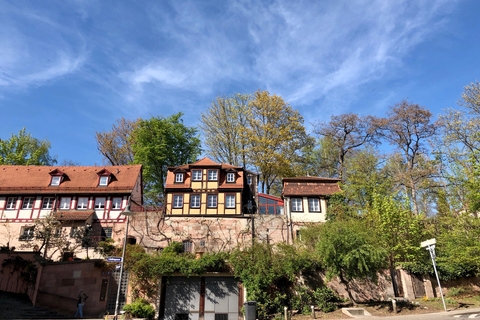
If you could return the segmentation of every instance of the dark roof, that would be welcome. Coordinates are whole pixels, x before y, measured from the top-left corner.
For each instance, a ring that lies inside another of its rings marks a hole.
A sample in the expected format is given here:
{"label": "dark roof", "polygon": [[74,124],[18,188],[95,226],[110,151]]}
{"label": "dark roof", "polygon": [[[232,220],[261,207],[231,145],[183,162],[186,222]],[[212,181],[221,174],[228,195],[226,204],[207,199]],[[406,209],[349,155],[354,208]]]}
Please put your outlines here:
{"label": "dark roof", "polygon": [[297,177],[293,178],[283,178],[283,196],[315,196],[330,195],[341,190],[338,183],[340,179],[325,178],[319,177]]}
{"label": "dark roof", "polygon": [[57,220],[62,221],[84,221],[91,217],[93,215],[94,211],[59,211],[54,214],[54,215]]}

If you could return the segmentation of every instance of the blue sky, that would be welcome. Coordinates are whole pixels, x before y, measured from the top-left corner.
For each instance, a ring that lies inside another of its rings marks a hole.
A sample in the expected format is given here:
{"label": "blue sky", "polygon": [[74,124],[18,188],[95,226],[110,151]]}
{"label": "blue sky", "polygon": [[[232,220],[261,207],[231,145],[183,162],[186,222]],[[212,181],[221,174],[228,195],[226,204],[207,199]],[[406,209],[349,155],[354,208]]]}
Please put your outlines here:
{"label": "blue sky", "polygon": [[280,95],[304,116],[307,129],[311,130],[314,121],[328,121],[331,115],[349,112],[383,116],[388,107],[406,98],[428,108],[437,116],[444,108],[455,108],[464,86],[480,78],[480,25],[478,21],[480,1],[391,0],[271,1],[248,0],[218,1],[48,0],[42,1],[0,0],[0,138],[6,139],[24,127],[36,138],[51,140],[51,155],[56,155],[59,161],[70,160],[85,165],[102,165],[102,158],[96,148],[95,132],[109,130],[117,118],[147,118],[158,115],[166,116],[181,111],[186,125],[197,127],[200,115],[217,96],[237,93],[252,93],[259,89]]}

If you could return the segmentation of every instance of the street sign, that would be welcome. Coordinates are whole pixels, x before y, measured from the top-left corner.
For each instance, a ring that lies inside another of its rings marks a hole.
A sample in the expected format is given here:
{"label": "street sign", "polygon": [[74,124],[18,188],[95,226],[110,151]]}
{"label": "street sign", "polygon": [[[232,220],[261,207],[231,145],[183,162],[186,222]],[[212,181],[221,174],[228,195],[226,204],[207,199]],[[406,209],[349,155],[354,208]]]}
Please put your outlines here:
{"label": "street sign", "polygon": [[437,239],[434,238],[421,242],[421,247],[426,247],[436,244],[436,240]]}
{"label": "street sign", "polygon": [[108,257],[107,260],[109,262],[121,262],[122,260],[122,258],[120,257]]}

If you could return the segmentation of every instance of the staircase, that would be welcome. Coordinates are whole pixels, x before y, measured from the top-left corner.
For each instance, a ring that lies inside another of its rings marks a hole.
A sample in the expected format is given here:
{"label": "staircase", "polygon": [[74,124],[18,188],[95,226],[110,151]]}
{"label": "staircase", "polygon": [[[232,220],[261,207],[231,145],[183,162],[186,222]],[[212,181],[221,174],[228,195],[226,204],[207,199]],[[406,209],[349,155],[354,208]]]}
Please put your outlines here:
{"label": "staircase", "polygon": [[35,306],[33,306],[30,300],[26,294],[20,294],[8,292],[0,291],[0,319],[66,319],[74,317],[73,315],[69,317],[64,315],[61,315],[55,312]]}

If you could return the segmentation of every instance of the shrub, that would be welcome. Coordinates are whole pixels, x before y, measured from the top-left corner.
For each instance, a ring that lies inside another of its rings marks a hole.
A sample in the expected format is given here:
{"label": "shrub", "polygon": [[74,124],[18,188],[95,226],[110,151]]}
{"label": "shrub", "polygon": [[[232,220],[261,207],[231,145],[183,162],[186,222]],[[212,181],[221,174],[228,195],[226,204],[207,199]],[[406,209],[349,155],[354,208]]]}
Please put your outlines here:
{"label": "shrub", "polygon": [[140,318],[144,318],[153,319],[155,312],[154,308],[144,299],[140,298],[131,303],[132,304],[126,304],[123,309],[125,311],[130,314],[134,317]]}
{"label": "shrub", "polygon": [[292,309],[297,310],[306,315],[311,313],[311,305],[315,305],[322,311],[326,313],[334,311],[337,309],[336,303],[342,300],[336,295],[334,291],[327,287],[322,287],[318,288],[314,291],[303,287],[299,287],[295,290],[297,291],[297,295],[292,298]]}
{"label": "shrub", "polygon": [[466,293],[466,292],[465,288],[459,287],[460,288],[453,287],[449,289],[447,295],[449,297],[455,297],[460,296]]}

